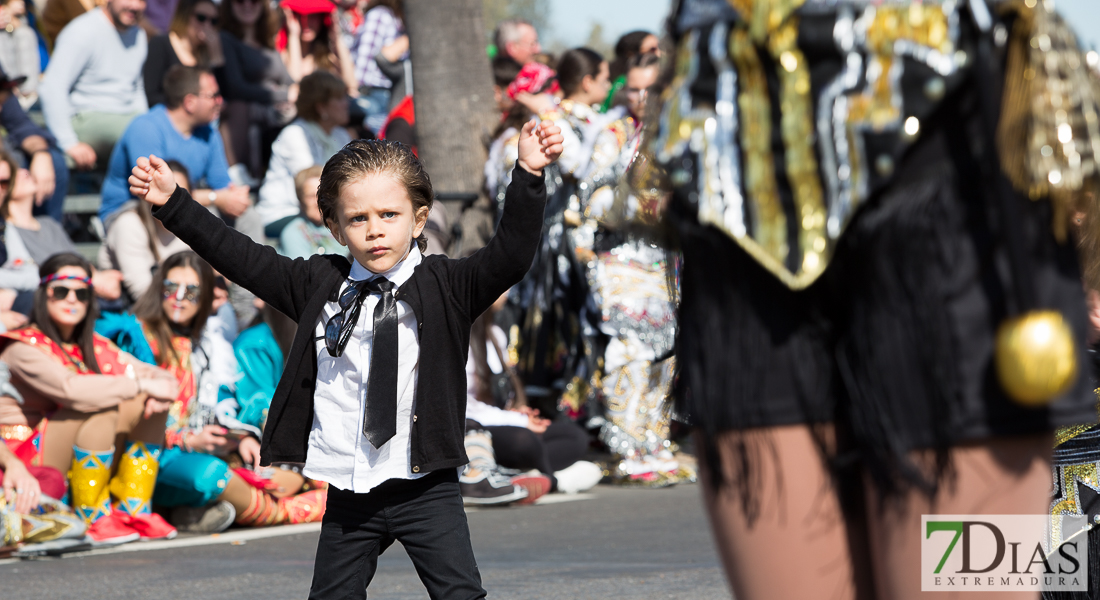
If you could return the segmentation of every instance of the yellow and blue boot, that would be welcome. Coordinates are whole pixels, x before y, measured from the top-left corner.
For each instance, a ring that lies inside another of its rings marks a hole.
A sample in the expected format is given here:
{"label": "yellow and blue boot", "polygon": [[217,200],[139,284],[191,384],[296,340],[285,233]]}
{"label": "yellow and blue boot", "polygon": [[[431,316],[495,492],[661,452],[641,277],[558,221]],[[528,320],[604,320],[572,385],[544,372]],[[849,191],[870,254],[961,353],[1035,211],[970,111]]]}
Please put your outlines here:
{"label": "yellow and blue boot", "polygon": [[171,539],[177,536],[177,530],[169,524],[159,515],[151,511],[151,502],[159,467],[159,460],[162,450],[161,445],[137,441],[130,441],[121,457],[115,478],[111,481],[110,490],[116,499],[115,514],[125,524],[140,534],[141,539]]}
{"label": "yellow and blue boot", "polygon": [[88,524],[87,536],[97,545],[110,545],[128,542],[139,539],[140,535],[115,517],[111,510],[109,484],[111,465],[113,461],[114,450],[94,451],[74,446],[74,456],[69,474],[71,502],[74,512]]}

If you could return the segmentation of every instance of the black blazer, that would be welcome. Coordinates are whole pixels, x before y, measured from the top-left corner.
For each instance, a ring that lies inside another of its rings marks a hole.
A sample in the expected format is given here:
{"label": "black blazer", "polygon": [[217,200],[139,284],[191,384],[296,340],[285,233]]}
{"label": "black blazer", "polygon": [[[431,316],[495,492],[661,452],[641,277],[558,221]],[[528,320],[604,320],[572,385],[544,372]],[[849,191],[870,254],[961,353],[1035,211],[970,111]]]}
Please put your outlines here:
{"label": "black blazer", "polygon": [[[415,410],[411,432],[411,469],[417,473],[458,467],[468,462],[463,446],[466,400],[466,365],[472,321],[526,274],[532,263],[540,239],[545,201],[544,179],[517,167],[514,171],[498,230],[485,247],[465,259],[456,260],[437,255],[426,256],[411,278],[395,292],[396,298],[409,304],[416,316],[419,333],[419,360]],[[350,262],[342,256],[315,255],[307,259],[290,259],[230,228],[191,198],[187,192],[178,187],[167,203],[152,212],[172,232],[229,279],[241,285],[299,324],[268,414],[261,450],[261,465],[273,462],[304,462],[313,419],[313,397],[317,376],[315,328],[325,304],[338,290],[350,271]]]}

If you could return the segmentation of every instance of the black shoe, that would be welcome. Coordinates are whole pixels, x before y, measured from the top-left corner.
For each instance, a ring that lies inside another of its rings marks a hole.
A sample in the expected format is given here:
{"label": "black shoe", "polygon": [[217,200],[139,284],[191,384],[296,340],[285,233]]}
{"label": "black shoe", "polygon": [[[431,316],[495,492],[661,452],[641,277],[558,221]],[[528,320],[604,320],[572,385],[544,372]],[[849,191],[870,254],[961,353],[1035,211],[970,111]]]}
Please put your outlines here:
{"label": "black shoe", "polygon": [[525,488],[513,485],[509,479],[493,473],[489,473],[481,476],[480,480],[472,481],[465,478],[460,479],[460,491],[465,505],[505,505],[526,498],[528,493]]}

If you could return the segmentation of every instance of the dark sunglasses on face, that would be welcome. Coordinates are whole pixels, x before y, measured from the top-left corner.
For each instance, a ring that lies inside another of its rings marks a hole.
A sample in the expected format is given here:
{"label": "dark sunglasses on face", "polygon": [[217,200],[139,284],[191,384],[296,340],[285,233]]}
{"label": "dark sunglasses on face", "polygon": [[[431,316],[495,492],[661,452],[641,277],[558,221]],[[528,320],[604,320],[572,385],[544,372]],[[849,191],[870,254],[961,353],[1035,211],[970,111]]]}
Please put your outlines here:
{"label": "dark sunglasses on face", "polygon": [[201,25],[208,23],[215,27],[218,23],[218,19],[217,16],[211,16],[197,13],[192,16]]}
{"label": "dark sunglasses on face", "polygon": [[[182,284],[166,280],[163,282],[164,288],[163,297],[166,299],[176,297]],[[197,285],[189,284],[184,287],[184,291],[183,300],[190,302],[196,302],[201,288]]]}
{"label": "dark sunglasses on face", "polygon": [[63,301],[67,299],[71,293],[75,293],[77,301],[84,303],[89,301],[91,295],[89,288],[73,288],[62,285],[57,285],[49,287],[49,298],[56,301]]}

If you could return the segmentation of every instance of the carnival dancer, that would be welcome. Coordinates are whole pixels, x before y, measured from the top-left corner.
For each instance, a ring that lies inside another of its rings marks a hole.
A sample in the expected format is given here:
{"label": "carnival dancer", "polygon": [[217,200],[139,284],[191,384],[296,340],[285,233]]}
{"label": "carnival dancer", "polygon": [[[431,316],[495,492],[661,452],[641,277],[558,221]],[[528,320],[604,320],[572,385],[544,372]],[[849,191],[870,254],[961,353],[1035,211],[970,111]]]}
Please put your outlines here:
{"label": "carnival dancer", "polygon": [[171,406],[153,503],[173,509],[172,522],[190,533],[220,532],[235,522],[248,527],[316,521],[323,513],[325,491],[311,490],[298,494],[305,482],[296,473],[279,471],[271,482],[262,480],[247,469],[231,469],[227,463],[232,450],[254,465],[258,456],[262,413],[251,413],[253,422],[241,422],[238,408],[227,409],[227,404],[236,404],[231,393],[239,373],[231,344],[211,327],[215,277],[209,265],[191,250],[170,255],[154,274],[153,282],[135,304],[132,314],[106,315],[97,325],[98,331],[141,360],[168,370],[178,382],[179,392]]}
{"label": "carnival dancer", "polygon": [[381,553],[395,541],[402,541],[432,598],[484,598],[459,494],[456,468],[467,462],[462,445],[465,419],[464,366],[472,319],[521,278],[535,253],[543,210],[543,169],[559,156],[562,137],[555,125],[531,122],[524,126],[516,172],[498,232],[483,249],[463,260],[421,254],[427,240],[422,236],[433,198],[430,180],[409,148],[393,141],[354,140],[326,163],[319,189],[319,207],[335,238],[349,248],[355,262],[328,254],[293,260],[230,230],[175,186],[162,159],[140,158],[131,178],[132,193],[157,206],[153,214],[222,272],[300,324],[268,416],[260,462],[305,462],[304,475],[330,483],[310,598],[364,598]]}
{"label": "carnival dancer", "polygon": [[675,303],[679,285],[674,274],[679,257],[669,251],[658,228],[658,205],[663,195],[651,186],[652,161],[637,152],[642,144],[646,91],[657,82],[658,59],[655,54],[641,54],[629,59],[624,75],[626,105],[612,109],[611,116],[623,115],[614,123],[629,134],[616,162],[604,168],[606,174],[592,180],[603,185],[577,194],[585,199],[581,222],[574,232],[587,228],[592,239],[591,250],[594,255],[584,265],[588,284],[600,310],[597,370],[590,383],[600,410],[599,438],[617,459],[608,467],[615,483],[659,487],[696,479],[694,470],[677,462],[670,436],[671,412],[667,404],[674,369]]}
{"label": "carnival dancer", "polygon": [[[1050,542],[1052,550],[1068,542],[1076,542],[1077,549],[1086,546],[1090,562],[1087,593],[1043,591],[1044,600],[1075,600],[1083,598],[1096,598],[1100,592],[1100,569],[1093,568],[1096,556],[1100,556],[1100,501],[1100,424],[1093,422],[1061,427],[1055,431],[1053,461],[1053,487],[1049,506],[1051,517]],[[1089,377],[1091,387],[1100,399],[1100,228],[1095,227],[1099,212],[1078,213],[1076,230],[1088,313],[1087,343],[1089,360],[1082,370],[1082,375]],[[1084,529],[1067,530],[1065,517],[1078,518],[1084,522]]]}
{"label": "carnival dancer", "polygon": [[604,98],[608,89],[608,64],[594,51],[587,48],[575,48],[564,53],[558,61],[557,79],[564,97],[557,107],[536,107],[545,119],[552,119],[561,130],[564,139],[562,156],[551,176],[542,244],[530,273],[509,295],[509,304],[521,317],[518,351],[519,367],[531,406],[549,414],[563,406],[573,419],[582,419],[591,414],[588,382],[594,373],[598,350],[594,348],[599,316],[586,280],[584,266],[592,257],[592,229],[583,226],[581,216],[590,193],[610,172],[609,168],[616,163],[625,140],[627,127],[617,120],[598,113],[593,107]]}
{"label": "carnival dancer", "polygon": [[632,63],[638,56],[649,54],[659,59],[661,53],[659,40],[657,36],[647,31],[638,30],[626,33],[619,38],[614,49],[615,57],[609,66],[609,78],[611,85],[609,92],[601,105],[601,112],[606,112],[617,104],[621,104],[624,99],[623,91],[627,86],[626,77]]}
{"label": "carnival dancer", "polygon": [[[704,0],[679,3],[670,21],[677,56],[651,151],[666,168],[672,195],[666,216],[683,256],[675,396],[677,413],[698,430],[705,499],[731,585],[737,598],[863,597],[914,598],[920,595],[921,514],[1042,514],[1049,505],[1052,431],[1058,426],[1095,422],[1095,400],[1083,376],[1085,315],[1078,265],[1065,222],[1083,191],[1097,190],[1097,96],[1073,35],[1047,2],[865,2],[857,0]],[[799,577],[782,576],[785,565],[798,565]]]}
{"label": "carnival dancer", "polygon": [[502,118],[493,133],[485,169],[486,187],[489,197],[493,200],[496,213],[494,222],[498,222],[503,208],[503,202],[517,156],[519,134],[523,124],[533,118],[551,118],[556,117],[557,99],[552,95],[560,91],[556,78],[556,72],[548,66],[535,62],[528,63],[521,68],[509,58],[499,56],[494,62],[494,77],[499,77],[495,91],[498,96],[498,106],[502,111]]}
{"label": "carnival dancer", "polygon": [[[62,253],[47,259],[40,268],[41,284],[35,294],[31,325],[0,336],[0,360],[10,366],[13,384],[24,400],[18,404],[10,396],[0,396],[0,421],[9,441],[20,431],[24,442],[17,452],[28,452],[20,457],[34,465],[47,466],[69,474],[71,505],[88,524],[88,536],[96,543],[119,543],[140,538],[174,537],[175,530],[149,509],[169,404],[178,391],[173,377],[159,368],[145,365],[93,331],[97,310],[90,288],[91,265],[76,254]],[[111,476],[120,411],[131,418],[125,451],[113,480]],[[111,495],[118,501],[112,510]]]}

